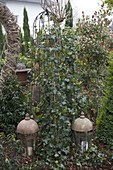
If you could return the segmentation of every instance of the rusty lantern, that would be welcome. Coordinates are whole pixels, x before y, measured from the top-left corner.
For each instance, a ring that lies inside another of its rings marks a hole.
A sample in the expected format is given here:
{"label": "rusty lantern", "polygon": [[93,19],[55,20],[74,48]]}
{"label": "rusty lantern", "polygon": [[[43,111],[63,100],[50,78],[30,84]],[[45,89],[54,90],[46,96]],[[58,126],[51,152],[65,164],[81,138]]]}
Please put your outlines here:
{"label": "rusty lantern", "polygon": [[16,68],[15,72],[18,78],[18,82],[19,81],[21,85],[26,85],[28,81],[27,79],[28,77],[28,73],[32,70],[27,68],[26,67],[23,63],[18,63],[16,67]]}
{"label": "rusty lantern", "polygon": [[18,139],[20,139],[22,142],[25,149],[25,154],[26,158],[28,156],[33,157],[34,151],[35,151],[36,141],[39,129],[38,124],[34,120],[30,118],[29,114],[27,113],[24,120],[20,121],[20,122],[17,126],[17,127],[16,131]]}
{"label": "rusty lantern", "polygon": [[81,114],[79,118],[75,119],[72,125],[72,130],[74,131],[75,137],[75,143],[80,146],[82,152],[86,151],[91,145],[91,141],[93,132],[93,123],[87,118],[85,116],[83,112],[81,112]]}

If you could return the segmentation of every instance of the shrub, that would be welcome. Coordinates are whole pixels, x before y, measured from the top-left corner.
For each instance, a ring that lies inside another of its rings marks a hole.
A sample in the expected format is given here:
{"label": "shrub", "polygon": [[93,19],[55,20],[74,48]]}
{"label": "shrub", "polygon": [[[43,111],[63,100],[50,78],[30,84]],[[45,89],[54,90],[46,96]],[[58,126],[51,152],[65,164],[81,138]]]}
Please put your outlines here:
{"label": "shrub", "polygon": [[17,140],[16,141],[16,137],[15,134],[11,134],[5,135],[2,133],[0,133],[0,170],[1,170],[2,167],[2,170],[10,170],[12,169],[19,170],[19,167],[22,165],[20,164],[22,161],[22,157],[21,157],[23,150],[21,143],[21,141]]}
{"label": "shrub", "polygon": [[109,64],[107,68],[107,77],[106,86],[105,95],[102,100],[102,107],[99,115],[97,121],[96,130],[97,128],[97,135],[100,141],[101,141],[107,144],[111,144],[113,141],[113,132],[112,134],[113,130],[113,58],[112,56],[109,60]]}
{"label": "shrub", "polygon": [[15,130],[15,128],[21,119],[23,119],[26,112],[28,112],[29,108],[29,102],[25,94],[24,93],[23,89],[18,82],[16,76],[7,76],[3,84],[2,96],[1,94],[0,99],[0,130],[2,130],[8,132],[14,132]]}
{"label": "shrub", "polygon": [[68,0],[68,1],[65,7],[66,9],[66,15],[67,17],[66,16],[65,26],[69,27],[73,27],[73,11],[70,0]]}
{"label": "shrub", "polygon": [[111,21],[107,18],[110,13],[110,11],[106,9],[105,9],[103,5],[100,10],[92,15],[92,17],[87,16],[86,17],[84,12],[82,12],[82,18],[78,20],[76,31],[77,36],[76,47],[78,54],[77,54],[79,61],[80,59],[78,70],[78,72],[81,78],[81,86],[83,87],[83,91],[86,96],[85,104],[84,106],[85,112],[89,114],[90,118],[91,119],[92,119],[92,117],[94,122],[96,118],[99,111],[100,106],[100,102],[101,96],[103,96],[104,83],[103,78],[105,75],[106,69],[105,71],[105,66],[107,62],[108,58],[107,58],[111,42],[111,38],[109,26],[110,22]]}
{"label": "shrub", "polygon": [[27,11],[25,7],[24,6],[23,17],[24,17],[23,21],[23,25],[24,37],[25,42],[29,42],[30,40],[30,35],[29,22],[28,24],[29,21]]}

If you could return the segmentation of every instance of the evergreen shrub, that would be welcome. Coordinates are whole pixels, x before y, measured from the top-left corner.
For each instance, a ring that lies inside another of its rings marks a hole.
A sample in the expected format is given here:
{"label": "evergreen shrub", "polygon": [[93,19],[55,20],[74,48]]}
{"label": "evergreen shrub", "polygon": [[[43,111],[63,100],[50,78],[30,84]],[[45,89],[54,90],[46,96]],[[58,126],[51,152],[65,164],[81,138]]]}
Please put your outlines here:
{"label": "evergreen shrub", "polygon": [[28,112],[29,108],[29,103],[26,97],[26,95],[24,95],[24,93],[23,89],[18,82],[16,76],[7,76],[3,84],[2,95],[0,97],[0,131],[10,132],[14,132],[16,127],[20,120],[24,118],[25,113]]}
{"label": "evergreen shrub", "polygon": [[97,135],[100,141],[104,142],[102,143],[111,144],[113,141],[113,57],[109,60],[109,64],[107,68],[107,77],[106,84],[105,95],[102,100],[102,105],[100,113],[97,120],[97,124],[96,127],[97,131]]}

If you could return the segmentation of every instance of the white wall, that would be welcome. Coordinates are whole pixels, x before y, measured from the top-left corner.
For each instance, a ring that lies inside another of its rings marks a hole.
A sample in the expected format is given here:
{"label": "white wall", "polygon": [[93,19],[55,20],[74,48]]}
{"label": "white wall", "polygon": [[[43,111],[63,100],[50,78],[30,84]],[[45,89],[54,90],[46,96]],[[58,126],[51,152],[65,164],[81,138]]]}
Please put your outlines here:
{"label": "white wall", "polygon": [[23,31],[23,11],[25,6],[26,9],[28,14],[29,22],[29,23],[31,34],[33,34],[33,23],[36,16],[42,11],[43,11],[43,10],[39,4],[35,3],[21,2],[7,1],[6,6],[7,4],[7,6],[14,15],[18,16],[18,24],[21,28],[22,33]]}
{"label": "white wall", "polygon": [[[27,12],[28,13],[29,23],[31,34],[33,34],[33,23],[35,18],[39,13],[43,11],[43,9],[42,9],[40,4],[36,3],[24,2],[20,2],[12,0],[13,1],[6,1],[6,4],[7,6],[14,15],[18,16],[18,24],[21,28],[22,33],[23,31],[23,11],[24,7],[26,8]],[[102,1],[100,0],[71,0],[74,16],[74,26],[76,22],[79,17],[81,17],[82,11],[84,11],[86,15],[92,15],[96,9],[97,10],[98,10],[100,6],[99,3]]]}
{"label": "white wall", "polygon": [[100,1],[102,0],[71,0],[71,2],[73,9],[74,21],[74,25],[76,23],[77,19],[81,17],[82,15],[82,11],[84,11],[85,15],[87,15],[92,16],[96,10],[97,11],[98,11],[100,7],[102,2]]}

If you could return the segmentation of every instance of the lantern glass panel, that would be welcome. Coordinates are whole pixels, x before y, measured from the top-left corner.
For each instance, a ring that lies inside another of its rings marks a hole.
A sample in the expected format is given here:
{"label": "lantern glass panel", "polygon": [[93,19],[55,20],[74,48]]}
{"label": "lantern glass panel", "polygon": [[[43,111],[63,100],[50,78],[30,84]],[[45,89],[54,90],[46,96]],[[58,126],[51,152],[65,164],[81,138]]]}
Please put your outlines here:
{"label": "lantern glass panel", "polygon": [[92,131],[86,132],[76,132],[75,130],[75,143],[80,147],[82,152],[87,151],[85,150],[89,150],[88,149],[91,145]]}
{"label": "lantern glass panel", "polygon": [[33,154],[33,139],[30,139],[26,141],[26,145],[27,153],[28,156],[32,156]]}

